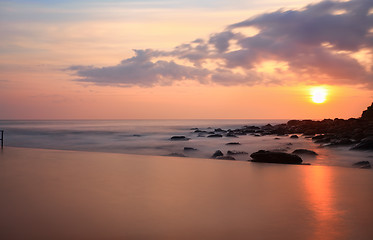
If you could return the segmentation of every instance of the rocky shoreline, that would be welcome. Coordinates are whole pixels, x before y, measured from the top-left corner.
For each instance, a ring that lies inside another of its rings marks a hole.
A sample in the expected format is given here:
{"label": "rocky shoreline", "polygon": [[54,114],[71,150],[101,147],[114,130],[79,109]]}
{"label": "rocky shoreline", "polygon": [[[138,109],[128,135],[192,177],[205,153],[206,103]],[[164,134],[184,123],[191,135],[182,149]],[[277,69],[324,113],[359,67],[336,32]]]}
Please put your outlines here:
{"label": "rocky shoreline", "polygon": [[[351,118],[346,120],[337,118],[333,119],[315,120],[291,120],[286,123],[274,125],[269,124],[262,126],[244,126],[240,128],[226,130],[219,128],[208,131],[195,128],[190,129],[199,137],[207,137],[211,138],[222,137],[237,138],[243,135],[251,135],[257,137],[268,135],[281,136],[289,136],[289,138],[298,138],[298,134],[306,138],[311,138],[314,143],[320,144],[320,147],[327,147],[346,146],[355,151],[360,150],[369,151],[373,151],[373,102],[362,114],[360,118]],[[313,155],[318,155],[314,152],[306,149],[298,149],[291,153],[282,153],[260,150],[250,155],[253,162],[262,162],[292,164],[303,164],[300,156],[304,154]],[[219,149],[210,157],[215,159],[234,160],[233,154],[224,155]],[[370,168],[370,162],[365,162],[361,163],[357,162],[354,166],[364,168]],[[173,136],[170,140],[190,140],[184,136]],[[226,145],[239,145],[239,142],[235,141]]]}

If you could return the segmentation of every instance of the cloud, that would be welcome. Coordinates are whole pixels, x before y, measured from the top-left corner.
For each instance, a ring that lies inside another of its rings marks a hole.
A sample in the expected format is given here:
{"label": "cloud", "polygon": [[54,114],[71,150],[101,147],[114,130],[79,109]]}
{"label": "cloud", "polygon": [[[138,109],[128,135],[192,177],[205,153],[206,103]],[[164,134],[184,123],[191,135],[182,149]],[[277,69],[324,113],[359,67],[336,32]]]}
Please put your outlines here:
{"label": "cloud", "polygon": [[172,61],[166,61],[160,60],[153,62],[149,60],[158,53],[151,50],[135,50],[136,55],[134,57],[124,60],[119,64],[115,66],[104,67],[100,68],[89,66],[72,66],[67,70],[75,71],[75,74],[81,78],[76,81],[96,83],[98,85],[105,85],[130,86],[135,85],[147,87],[157,84],[162,85],[170,85],[174,81],[179,81],[189,79],[198,80],[202,83],[210,71],[202,68],[191,67],[180,65]]}
{"label": "cloud", "polygon": [[[124,60],[119,65],[106,67],[80,66],[72,66],[68,68],[78,77],[76,81],[93,83],[99,85],[138,86],[171,85],[174,81],[191,80],[206,84],[211,83],[228,86],[232,85],[283,84],[302,81],[310,83],[337,84],[363,84],[373,89],[373,60],[364,63],[355,56],[364,51],[371,59],[373,55],[373,0],[352,0],[350,1],[324,1],[310,5],[298,10],[281,10],[256,16],[228,26],[224,31],[210,35],[207,40],[197,39],[191,42],[182,44],[169,51],[145,50],[135,50],[135,56]],[[253,28],[258,30],[256,34],[251,36],[245,35],[244,29]]]}

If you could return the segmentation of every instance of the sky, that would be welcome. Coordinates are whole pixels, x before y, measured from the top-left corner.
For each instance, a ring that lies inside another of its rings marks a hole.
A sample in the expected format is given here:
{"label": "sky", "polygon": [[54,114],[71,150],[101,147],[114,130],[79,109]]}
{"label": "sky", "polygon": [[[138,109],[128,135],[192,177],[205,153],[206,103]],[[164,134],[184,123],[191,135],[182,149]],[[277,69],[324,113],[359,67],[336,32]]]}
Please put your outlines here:
{"label": "sky", "polygon": [[[373,99],[373,0],[327,1],[299,0],[255,0],[251,1],[237,0],[109,0],[69,0],[65,1],[45,0],[0,0],[0,119],[311,119],[359,117]],[[311,93],[315,87],[322,88],[326,95],[324,103],[313,103]]]}

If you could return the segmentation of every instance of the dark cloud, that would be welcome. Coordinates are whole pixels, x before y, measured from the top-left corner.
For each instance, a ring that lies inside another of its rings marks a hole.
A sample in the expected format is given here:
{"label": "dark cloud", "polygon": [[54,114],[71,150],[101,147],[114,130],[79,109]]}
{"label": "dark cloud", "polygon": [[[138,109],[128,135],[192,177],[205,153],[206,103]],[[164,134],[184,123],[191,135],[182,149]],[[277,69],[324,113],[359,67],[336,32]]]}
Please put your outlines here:
{"label": "dark cloud", "polygon": [[[256,16],[247,20],[230,25],[223,32],[212,34],[207,40],[199,39],[177,46],[172,51],[140,50],[135,50],[135,56],[124,60],[118,65],[109,67],[73,66],[68,69],[80,78],[76,81],[89,82],[100,85],[139,86],[148,86],[168,84],[185,79],[194,80],[203,83],[214,83],[222,85],[248,85],[272,83],[277,84],[283,83],[290,80],[285,75],[292,75],[298,81],[305,81],[313,78],[317,83],[334,84],[364,84],[373,87],[372,60],[367,67],[357,60],[352,55],[362,50],[368,51],[373,55],[373,0],[352,0],[347,2],[335,1],[323,1],[319,3],[309,5],[299,10],[281,10]],[[286,69],[275,69],[274,74],[264,73],[259,69],[261,64],[269,61],[286,63]],[[254,28],[258,30],[258,34],[251,36],[246,36],[239,31],[246,28]]]}
{"label": "dark cloud", "polygon": [[157,53],[151,50],[135,50],[136,56],[122,61],[119,65],[99,68],[80,66],[71,66],[68,70],[75,71],[76,76],[81,77],[76,81],[94,83],[98,85],[107,85],[130,86],[137,85],[146,87],[158,84],[161,85],[170,85],[173,81],[177,81],[189,79],[198,80],[203,83],[208,73],[208,70],[200,68],[191,67],[180,65],[172,61],[167,61],[159,60],[154,62],[150,61],[152,53],[157,55]]}

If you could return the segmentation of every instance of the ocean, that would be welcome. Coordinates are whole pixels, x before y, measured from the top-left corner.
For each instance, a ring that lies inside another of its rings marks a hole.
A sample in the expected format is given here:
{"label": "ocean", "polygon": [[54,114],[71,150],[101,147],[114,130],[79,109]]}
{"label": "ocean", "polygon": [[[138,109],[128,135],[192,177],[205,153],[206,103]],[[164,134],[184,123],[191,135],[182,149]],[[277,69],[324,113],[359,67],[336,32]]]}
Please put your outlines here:
{"label": "ocean", "polygon": [[[292,139],[287,136],[278,137],[273,135],[261,136],[246,135],[235,138],[230,137],[212,138],[201,136],[194,132],[196,128],[207,131],[213,131],[218,128],[226,130],[240,128],[246,125],[262,126],[268,124],[275,124],[286,123],[288,120],[266,120],[223,119],[221,120],[0,120],[0,129],[4,130],[4,145],[14,147],[39,148],[49,149],[121,153],[144,155],[171,156],[178,156],[198,158],[210,158],[216,150],[220,150],[226,155],[228,151],[242,152],[232,156],[237,160],[245,161],[250,159],[250,154],[261,149],[287,152],[291,153],[295,149],[303,148],[313,150],[319,154],[315,157],[302,156],[303,160],[314,165],[330,165],[350,167],[355,161],[372,160],[373,153],[367,152],[350,151],[348,147],[322,148],[310,140],[299,135],[299,139]],[[169,139],[173,136],[184,136],[190,140],[184,141],[173,141]],[[233,142],[240,143],[240,145],[226,145]]]}

